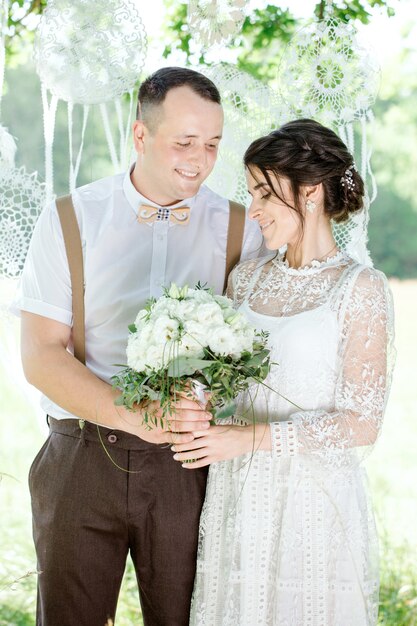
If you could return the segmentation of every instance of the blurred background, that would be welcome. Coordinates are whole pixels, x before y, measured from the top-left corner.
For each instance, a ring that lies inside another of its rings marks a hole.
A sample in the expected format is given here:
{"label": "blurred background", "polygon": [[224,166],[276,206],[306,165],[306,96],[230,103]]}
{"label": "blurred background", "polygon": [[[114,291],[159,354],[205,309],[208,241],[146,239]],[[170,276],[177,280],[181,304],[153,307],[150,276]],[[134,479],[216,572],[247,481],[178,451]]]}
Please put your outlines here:
{"label": "blurred background", "polygon": [[[378,186],[378,194],[370,209],[369,248],[375,266],[389,276],[396,309],[397,365],[383,431],[377,447],[367,463],[381,543],[381,600],[379,625],[417,626],[417,402],[416,381],[417,328],[417,98],[417,19],[414,0],[356,0],[348,3],[337,0],[332,4],[337,16],[354,24],[372,47],[381,67],[381,83],[374,109],[375,120],[368,132],[373,152],[372,163]],[[27,471],[46,434],[44,418],[37,407],[38,394],[25,383],[19,363],[18,346],[18,322],[5,312],[16,287],[16,280],[2,278],[0,282],[0,412],[0,511],[1,537],[0,560],[0,626],[31,626],[35,624],[36,564],[32,543]],[[137,6],[148,34],[148,51],[143,77],[164,65],[207,65],[228,61],[274,88],[280,57],[291,38],[298,29],[323,11],[325,3],[306,0],[294,2],[250,2],[240,33],[227,47],[205,50],[193,41],[187,21],[187,5],[173,0],[153,0],[151,4],[137,0]],[[29,172],[37,171],[40,180],[44,180],[44,134],[40,82],[32,59],[34,31],[47,2],[42,0],[12,2],[6,18],[6,66],[0,121],[15,138],[17,143],[16,166],[24,165]],[[90,111],[77,185],[114,173],[99,109],[93,106]],[[68,193],[69,153],[66,106],[58,102],[54,148],[54,185],[56,194]],[[130,565],[124,580],[117,621],[122,626],[140,624],[136,585]],[[81,128],[82,109],[74,106],[74,128]],[[110,111],[110,125],[117,126],[117,110]]]}

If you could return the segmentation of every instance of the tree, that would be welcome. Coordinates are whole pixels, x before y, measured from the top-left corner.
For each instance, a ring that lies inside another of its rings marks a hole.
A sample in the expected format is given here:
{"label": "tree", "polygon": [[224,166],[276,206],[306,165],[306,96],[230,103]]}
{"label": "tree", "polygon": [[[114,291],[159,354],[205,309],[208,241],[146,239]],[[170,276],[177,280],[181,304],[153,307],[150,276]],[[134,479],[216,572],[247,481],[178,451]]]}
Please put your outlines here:
{"label": "tree", "polygon": [[[241,31],[231,44],[239,50],[236,66],[262,80],[271,81],[275,78],[278,59],[284,45],[288,43],[295,31],[301,25],[290,10],[275,5],[269,4],[263,9],[257,9],[245,18]],[[167,11],[167,17],[165,27],[165,38],[168,42],[163,53],[166,59],[175,49],[184,52],[187,63],[196,56],[200,64],[210,64],[207,59],[207,53],[200,48],[192,48],[192,37],[187,22],[187,4],[181,4],[174,0],[165,0]],[[388,5],[390,0],[355,0],[349,3],[338,0],[331,5],[335,16],[345,22],[358,20],[365,24],[369,23],[373,10],[379,7],[385,9],[388,15],[394,15],[394,9]],[[326,14],[326,0],[322,0],[315,5],[312,17],[324,18]]]}

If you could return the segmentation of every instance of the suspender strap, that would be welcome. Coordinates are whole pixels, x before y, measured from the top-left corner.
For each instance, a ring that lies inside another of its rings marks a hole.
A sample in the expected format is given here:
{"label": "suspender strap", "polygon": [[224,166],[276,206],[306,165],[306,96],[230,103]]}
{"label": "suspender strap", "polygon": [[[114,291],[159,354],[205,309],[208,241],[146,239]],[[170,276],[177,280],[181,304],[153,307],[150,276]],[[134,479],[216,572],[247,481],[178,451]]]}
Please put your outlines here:
{"label": "suspender strap", "polygon": [[245,207],[242,205],[233,201],[229,201],[229,218],[227,242],[226,257],[226,265],[224,285],[223,291],[225,291],[227,286],[228,277],[233,268],[239,261],[241,256],[245,222]]}
{"label": "suspender strap", "polygon": [[81,240],[79,228],[75,213],[71,196],[69,195],[56,199],[57,209],[61,224],[70,273],[72,292],[73,325],[72,332],[74,348],[74,355],[81,363],[85,364],[85,327],[84,304],[84,281],[83,260]]}

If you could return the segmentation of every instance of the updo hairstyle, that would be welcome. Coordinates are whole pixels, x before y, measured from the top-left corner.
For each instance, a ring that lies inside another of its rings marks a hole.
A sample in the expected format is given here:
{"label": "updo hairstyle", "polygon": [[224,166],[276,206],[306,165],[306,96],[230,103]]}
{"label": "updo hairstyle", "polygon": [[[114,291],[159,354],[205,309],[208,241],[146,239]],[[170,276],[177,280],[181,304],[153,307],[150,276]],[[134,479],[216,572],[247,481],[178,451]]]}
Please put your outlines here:
{"label": "updo hairstyle", "polygon": [[244,156],[244,163],[256,180],[256,169],[261,172],[274,194],[287,204],[274,183],[274,176],[278,178],[283,177],[289,180],[295,206],[288,205],[300,215],[302,226],[304,223],[304,208],[301,204],[301,186],[312,186],[322,183],[324,195],[324,213],[337,223],[346,221],[351,213],[359,211],[363,208],[364,190],[363,180],[355,168],[353,158],[342,140],[330,129],[311,119],[298,119],[285,124],[269,134],[254,141],[247,149]]}

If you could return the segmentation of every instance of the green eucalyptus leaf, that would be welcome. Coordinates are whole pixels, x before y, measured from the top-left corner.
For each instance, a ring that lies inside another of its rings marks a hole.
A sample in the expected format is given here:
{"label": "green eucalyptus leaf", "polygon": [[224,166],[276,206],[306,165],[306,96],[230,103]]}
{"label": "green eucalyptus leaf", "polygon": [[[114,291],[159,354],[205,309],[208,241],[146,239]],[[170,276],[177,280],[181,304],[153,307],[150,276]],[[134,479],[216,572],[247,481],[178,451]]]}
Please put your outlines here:
{"label": "green eucalyptus leaf", "polygon": [[183,357],[177,357],[170,362],[168,366],[168,376],[172,377],[191,376],[198,370],[202,370],[212,365],[212,361],[205,360],[193,358]]}
{"label": "green eucalyptus leaf", "polygon": [[215,418],[218,419],[223,419],[233,416],[236,411],[236,402],[235,404],[234,402],[227,405],[216,410],[215,414]]}

